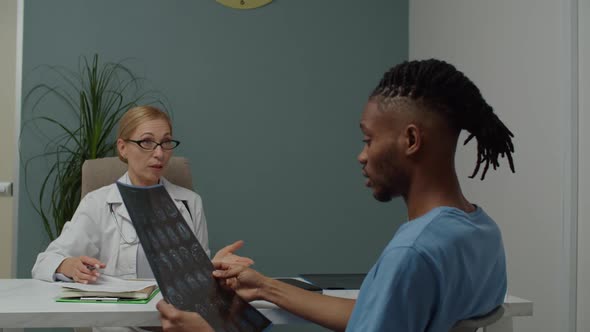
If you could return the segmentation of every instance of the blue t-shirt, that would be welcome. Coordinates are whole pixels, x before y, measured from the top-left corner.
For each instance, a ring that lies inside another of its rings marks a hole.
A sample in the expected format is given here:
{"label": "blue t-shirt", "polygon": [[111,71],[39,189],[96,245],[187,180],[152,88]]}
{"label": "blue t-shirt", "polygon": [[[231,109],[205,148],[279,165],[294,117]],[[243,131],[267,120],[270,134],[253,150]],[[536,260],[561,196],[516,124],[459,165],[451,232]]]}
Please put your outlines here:
{"label": "blue t-shirt", "polygon": [[402,224],[364,280],[346,331],[437,332],[448,332],[457,321],[483,315],[503,303],[507,288],[505,255],[500,231],[496,223],[479,207],[472,213],[449,207],[439,207],[418,218]]}

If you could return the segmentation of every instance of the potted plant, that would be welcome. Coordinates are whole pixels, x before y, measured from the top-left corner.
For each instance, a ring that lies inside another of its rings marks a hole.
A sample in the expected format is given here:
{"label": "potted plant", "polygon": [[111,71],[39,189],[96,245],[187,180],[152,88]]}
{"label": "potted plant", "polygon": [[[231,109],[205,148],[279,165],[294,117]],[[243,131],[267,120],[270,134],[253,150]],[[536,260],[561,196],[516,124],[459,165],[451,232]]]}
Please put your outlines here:
{"label": "potted plant", "polygon": [[[26,192],[35,210],[41,217],[44,228],[51,241],[59,236],[64,224],[71,219],[80,201],[81,175],[81,167],[85,160],[105,157],[114,155],[115,145],[113,132],[125,111],[138,104],[161,103],[153,90],[143,92],[141,79],[121,62],[110,62],[100,63],[98,54],[89,59],[81,56],[77,72],[58,66],[40,66],[35,70],[47,70],[56,78],[56,82],[35,84],[24,98],[24,105],[31,108],[32,117],[24,122],[22,134],[28,126],[39,128],[41,123],[57,128],[58,134],[47,138],[43,152],[27,159],[24,163],[24,175]],[[30,164],[42,157],[49,162],[49,169],[36,193],[34,195],[32,185],[28,180],[31,176]],[[68,111],[68,118],[49,115],[54,109],[46,106],[48,98],[54,98]]]}

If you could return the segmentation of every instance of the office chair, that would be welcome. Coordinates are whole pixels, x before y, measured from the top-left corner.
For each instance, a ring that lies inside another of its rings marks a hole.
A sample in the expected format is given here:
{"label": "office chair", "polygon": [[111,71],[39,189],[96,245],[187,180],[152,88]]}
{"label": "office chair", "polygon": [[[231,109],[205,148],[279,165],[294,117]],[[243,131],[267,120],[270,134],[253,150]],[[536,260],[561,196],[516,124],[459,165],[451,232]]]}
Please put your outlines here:
{"label": "office chair", "polygon": [[[109,157],[105,158],[87,160],[83,163],[82,168],[81,198],[83,198],[87,193],[113,183],[119,179],[127,170],[127,165],[116,157]],[[192,176],[190,170],[188,159],[183,157],[172,157],[169,162],[163,174],[167,180],[177,185],[188,189],[193,190]]]}
{"label": "office chair", "polygon": [[503,316],[504,312],[504,306],[500,305],[487,314],[469,319],[459,321],[451,330],[450,332],[476,332],[479,328],[483,328],[485,332],[485,327],[486,327],[496,322]]}

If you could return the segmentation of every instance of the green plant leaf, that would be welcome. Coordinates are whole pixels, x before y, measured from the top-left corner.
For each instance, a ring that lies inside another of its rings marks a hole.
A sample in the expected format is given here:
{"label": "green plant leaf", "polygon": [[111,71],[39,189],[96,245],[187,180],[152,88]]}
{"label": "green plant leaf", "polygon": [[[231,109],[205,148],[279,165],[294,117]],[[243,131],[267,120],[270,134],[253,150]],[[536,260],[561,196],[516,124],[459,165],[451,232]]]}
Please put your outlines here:
{"label": "green plant leaf", "polygon": [[[121,117],[129,108],[141,104],[155,104],[164,105],[157,91],[151,90],[143,90],[142,84],[145,80],[136,75],[120,61],[101,63],[97,54],[90,59],[83,56],[79,59],[77,72],[62,66],[45,65],[36,67],[33,71],[42,70],[54,76],[54,80],[35,84],[24,97],[24,104],[30,111],[31,119],[24,119],[20,140],[27,130],[33,130],[45,140],[42,153],[25,158],[21,150],[20,157],[23,162],[26,192],[34,210],[39,214],[44,229],[49,239],[53,240],[60,235],[64,224],[71,219],[80,201],[81,169],[85,160],[113,156],[115,151],[114,131]],[[31,166],[43,159],[50,165],[39,186],[31,182]],[[65,108],[69,117],[56,117],[55,100]],[[55,131],[50,136],[43,128],[51,127]]]}

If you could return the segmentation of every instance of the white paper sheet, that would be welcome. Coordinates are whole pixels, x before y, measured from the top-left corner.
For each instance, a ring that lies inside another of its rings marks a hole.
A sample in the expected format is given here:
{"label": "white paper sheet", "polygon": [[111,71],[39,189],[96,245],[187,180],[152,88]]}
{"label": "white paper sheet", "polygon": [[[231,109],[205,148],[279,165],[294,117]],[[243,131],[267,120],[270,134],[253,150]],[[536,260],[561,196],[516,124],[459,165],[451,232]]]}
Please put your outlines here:
{"label": "white paper sheet", "polygon": [[147,287],[157,285],[156,280],[126,280],[104,275],[100,275],[96,282],[87,284],[75,283],[57,283],[64,288],[76,289],[86,291],[116,292],[125,292],[138,291]]}

